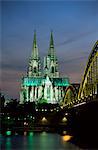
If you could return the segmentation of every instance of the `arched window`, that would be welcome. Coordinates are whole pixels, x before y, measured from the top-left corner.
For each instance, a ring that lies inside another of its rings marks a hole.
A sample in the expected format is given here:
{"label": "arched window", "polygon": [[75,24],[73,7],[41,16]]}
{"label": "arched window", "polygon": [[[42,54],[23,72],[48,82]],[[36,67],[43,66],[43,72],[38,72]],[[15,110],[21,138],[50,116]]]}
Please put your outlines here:
{"label": "arched window", "polygon": [[38,72],[37,71],[36,67],[34,67],[34,73]]}
{"label": "arched window", "polygon": [[26,92],[24,90],[23,95],[25,101],[26,99]]}
{"label": "arched window", "polygon": [[54,73],[54,66],[51,67],[51,72]]}

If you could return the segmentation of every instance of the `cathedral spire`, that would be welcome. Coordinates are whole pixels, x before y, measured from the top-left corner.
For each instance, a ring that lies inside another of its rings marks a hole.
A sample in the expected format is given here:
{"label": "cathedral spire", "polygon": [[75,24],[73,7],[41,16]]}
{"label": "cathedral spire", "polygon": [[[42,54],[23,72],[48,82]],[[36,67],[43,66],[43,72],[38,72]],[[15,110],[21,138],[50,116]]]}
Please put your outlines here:
{"label": "cathedral spire", "polygon": [[32,52],[31,56],[29,60],[28,74],[29,77],[39,77],[41,74],[41,66],[39,54],[37,44],[36,35],[36,31],[34,31],[34,36],[33,41]]}
{"label": "cathedral spire", "polygon": [[33,44],[33,48],[37,48],[37,44],[36,37],[36,31],[34,31],[34,35]]}
{"label": "cathedral spire", "polygon": [[49,47],[48,56],[53,57],[55,57],[54,46],[53,33],[51,30],[50,40],[50,44]]}
{"label": "cathedral spire", "polygon": [[36,37],[36,31],[34,31],[34,36],[33,43],[32,56],[33,59],[38,59],[38,50]]}
{"label": "cathedral spire", "polygon": [[54,44],[53,37],[53,32],[51,31],[50,44],[50,48],[54,48]]}

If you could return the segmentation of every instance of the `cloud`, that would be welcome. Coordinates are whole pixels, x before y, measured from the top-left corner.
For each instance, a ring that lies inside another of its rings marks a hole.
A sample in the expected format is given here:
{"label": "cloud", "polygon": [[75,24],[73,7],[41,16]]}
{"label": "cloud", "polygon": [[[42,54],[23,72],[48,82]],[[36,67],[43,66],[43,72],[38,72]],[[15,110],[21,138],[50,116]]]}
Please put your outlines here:
{"label": "cloud", "polygon": [[69,44],[73,42],[75,42],[81,39],[82,38],[95,33],[98,32],[97,28],[96,30],[95,28],[94,30],[81,33],[78,34],[74,36],[69,38],[66,40],[62,42],[57,44],[56,46],[60,46]]}
{"label": "cloud", "polygon": [[8,97],[11,98],[15,98],[19,99],[20,83],[15,81],[12,82],[10,81],[11,82],[7,81],[5,82],[3,82],[1,91]]}
{"label": "cloud", "polygon": [[24,58],[19,56],[18,55],[16,59],[15,55],[10,55],[12,54],[8,55],[6,58],[6,56],[2,57],[1,64],[1,72],[4,68],[4,70],[11,70],[15,71],[13,70],[19,71],[24,70],[25,67],[26,69],[27,63],[26,64],[27,61],[25,57]]}
{"label": "cloud", "polygon": [[14,70],[19,71],[24,69],[24,63],[19,63],[18,61],[16,62],[7,62],[9,63],[4,62],[4,65],[3,63],[1,67],[3,67],[0,69],[4,70],[2,69],[10,70]]}
{"label": "cloud", "polygon": [[1,75],[2,79],[0,84],[1,86],[1,91],[2,91],[8,95],[12,98],[12,97],[15,98],[19,98],[20,84],[21,84],[20,80],[21,82],[21,78],[24,72],[15,70],[8,69],[10,70],[3,69],[2,72],[2,77]]}
{"label": "cloud", "polygon": [[[80,56],[72,58],[66,60],[62,60],[58,61],[62,64],[67,63],[72,63],[83,60],[83,59],[87,59],[87,56],[81,56],[79,57]],[[64,59],[64,58],[63,57],[63,59]]]}
{"label": "cloud", "polygon": [[64,77],[65,76],[69,77],[71,83],[78,82],[82,83],[81,82],[82,78],[86,64],[87,60],[87,58],[85,55],[84,57],[80,56],[80,58],[78,55],[77,57],[71,58],[67,60],[64,60],[60,61],[59,66],[60,72],[62,77],[63,76]]}

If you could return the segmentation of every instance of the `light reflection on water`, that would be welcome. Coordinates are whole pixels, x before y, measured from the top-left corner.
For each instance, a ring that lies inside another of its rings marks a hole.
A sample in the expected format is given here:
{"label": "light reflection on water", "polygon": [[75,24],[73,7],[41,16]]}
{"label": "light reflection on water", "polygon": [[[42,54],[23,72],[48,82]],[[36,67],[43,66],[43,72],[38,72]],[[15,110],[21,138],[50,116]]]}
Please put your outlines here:
{"label": "light reflection on water", "polygon": [[65,135],[61,138],[63,138],[63,141],[67,142],[68,141],[73,137],[69,135]]}
{"label": "light reflection on water", "polygon": [[5,136],[6,137],[2,136],[1,139],[1,143],[2,141],[1,148],[3,150],[71,150],[69,149],[74,150],[79,150],[79,148],[78,148],[74,145],[68,142],[64,141],[64,140],[63,136],[61,136],[57,134],[48,133],[44,132],[40,133],[36,133],[30,132],[29,135],[17,135],[7,136],[9,137]]}

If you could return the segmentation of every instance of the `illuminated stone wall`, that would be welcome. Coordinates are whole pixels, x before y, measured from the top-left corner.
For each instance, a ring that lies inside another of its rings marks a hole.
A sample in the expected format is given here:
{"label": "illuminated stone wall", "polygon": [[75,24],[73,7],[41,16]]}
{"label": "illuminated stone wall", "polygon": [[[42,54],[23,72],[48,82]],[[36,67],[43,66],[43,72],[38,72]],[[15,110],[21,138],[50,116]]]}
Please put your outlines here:
{"label": "illuminated stone wall", "polygon": [[65,93],[64,92],[64,88],[65,88],[70,85],[69,80],[68,78],[49,78],[49,76],[45,76],[47,77],[39,78],[32,78],[24,77],[22,80],[21,97],[21,102],[29,101],[33,102],[31,101],[39,102],[39,103],[43,101],[49,103],[59,103],[63,98]]}
{"label": "illuminated stone wall", "polygon": [[65,92],[64,94],[64,92],[65,90],[63,89],[70,85],[69,80],[66,76],[66,78],[61,78],[59,75],[58,67],[58,63],[57,58],[55,52],[53,38],[52,32],[51,31],[50,44],[48,53],[46,57],[44,57],[43,70],[41,70],[41,63],[40,58],[38,53],[38,49],[36,39],[36,33],[34,33],[34,37],[33,44],[32,54],[29,60],[29,62],[27,74],[26,76],[22,78],[21,84],[20,99],[20,103],[29,102],[27,101],[33,102],[33,101],[37,103],[44,103],[42,102],[51,103],[59,103],[63,100]]}

